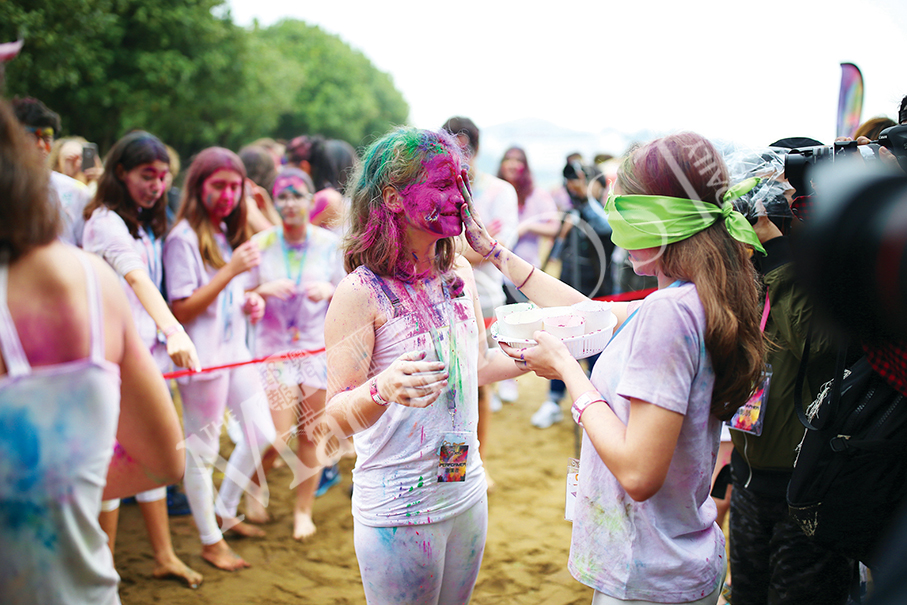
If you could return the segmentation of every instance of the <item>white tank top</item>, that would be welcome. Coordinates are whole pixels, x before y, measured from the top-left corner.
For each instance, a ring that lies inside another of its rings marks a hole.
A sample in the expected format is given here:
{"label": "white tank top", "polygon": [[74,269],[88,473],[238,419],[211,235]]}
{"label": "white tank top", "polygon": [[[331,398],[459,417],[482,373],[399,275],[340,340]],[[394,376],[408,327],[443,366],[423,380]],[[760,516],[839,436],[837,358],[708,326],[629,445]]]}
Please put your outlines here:
{"label": "white tank top", "polygon": [[7,305],[8,263],[0,262],[0,349],[9,374],[0,378],[0,602],[7,604],[116,604],[118,578],[104,532],[97,521],[117,429],[120,397],[120,368],[105,359],[101,302],[95,275],[84,252],[76,252],[86,271],[91,323],[91,357],[50,366],[30,367]]}
{"label": "white tank top", "polygon": [[[388,322],[376,330],[369,377],[376,375],[406,351],[427,350],[426,362],[438,360],[437,340],[449,344],[450,326],[454,326],[456,349],[455,355],[461,371],[451,373],[450,385],[438,400],[426,408],[413,408],[392,403],[375,424],[353,436],[357,459],[353,474],[354,485],[352,511],[354,518],[365,525],[375,527],[418,525],[442,521],[464,512],[480,501],[486,492],[485,472],[478,452],[477,425],[478,418],[477,385],[478,331],[471,298],[467,296],[449,298],[420,309],[408,296],[403,283],[379,278],[363,266],[356,270],[373,288],[388,316]],[[439,446],[444,437],[452,433],[462,436],[468,446],[465,481],[439,482]],[[433,335],[429,324],[437,323],[429,314],[437,314],[447,322]],[[447,405],[448,391],[452,393],[457,405],[452,415]],[[446,357],[451,354],[440,351]]]}

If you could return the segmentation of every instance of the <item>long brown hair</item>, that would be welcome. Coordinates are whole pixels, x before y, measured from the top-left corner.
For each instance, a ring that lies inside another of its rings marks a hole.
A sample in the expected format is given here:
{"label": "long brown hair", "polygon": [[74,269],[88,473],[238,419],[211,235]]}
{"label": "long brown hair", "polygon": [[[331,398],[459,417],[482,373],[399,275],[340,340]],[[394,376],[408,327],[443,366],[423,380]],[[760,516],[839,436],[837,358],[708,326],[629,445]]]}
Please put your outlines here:
{"label": "long brown hair", "polygon": [[227,170],[235,172],[243,178],[243,187],[237,205],[224,221],[227,228],[226,235],[231,248],[235,249],[251,237],[251,230],[247,222],[245,191],[246,172],[243,163],[235,153],[227,149],[219,147],[211,147],[200,152],[193,160],[188,170],[184,186],[181,204],[174,222],[186,219],[197,235],[201,257],[207,265],[214,269],[219,269],[226,265],[215,239],[215,232],[206,208],[201,198],[202,185],[206,179],[219,170]]}
{"label": "long brown hair", "polygon": [[[728,419],[749,397],[760,380],[764,366],[764,341],[759,325],[761,306],[758,279],[751,262],[749,248],[731,237],[721,220],[691,237],[666,246],[659,261],[665,276],[694,283],[704,308],[706,321],[705,342],[715,374],[715,383],[712,395],[711,412],[720,419]],[[682,133],[657,140],[634,151],[623,163],[617,174],[618,186],[624,194],[659,195],[700,200],[721,206],[723,196],[728,187],[728,172],[722,157],[707,139],[692,133]]]}
{"label": "long brown hair", "polygon": [[104,172],[99,180],[95,196],[83,211],[84,219],[89,219],[94,211],[101,206],[105,206],[122,218],[133,238],[139,238],[139,230],[141,223],[148,225],[156,238],[162,237],[167,229],[167,192],[165,188],[150,209],[141,209],[132,198],[126,185],[117,173],[119,167],[128,172],[141,165],[159,161],[170,164],[170,157],[165,145],[154,135],[140,130],[128,134],[115,143],[105,158]]}
{"label": "long brown hair", "polygon": [[9,260],[14,261],[33,249],[50,243],[58,237],[62,225],[59,205],[54,203],[48,194],[49,175],[44,161],[35,146],[34,140],[17,120],[8,102],[0,99],[0,251],[9,254]]}

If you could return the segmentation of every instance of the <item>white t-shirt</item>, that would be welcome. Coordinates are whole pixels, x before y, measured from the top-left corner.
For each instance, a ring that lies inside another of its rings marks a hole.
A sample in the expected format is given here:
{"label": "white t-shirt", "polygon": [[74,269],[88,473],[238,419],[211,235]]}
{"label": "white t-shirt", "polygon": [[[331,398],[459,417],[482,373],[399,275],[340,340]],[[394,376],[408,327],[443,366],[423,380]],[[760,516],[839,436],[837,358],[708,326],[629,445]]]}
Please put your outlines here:
{"label": "white t-shirt", "polygon": [[309,224],[305,241],[301,246],[290,246],[283,241],[281,227],[275,227],[256,234],[252,239],[258,244],[261,254],[261,264],[249,271],[248,287],[253,288],[268,282],[280,279],[290,279],[297,283],[298,293],[287,300],[271,297],[267,299],[264,317],[256,327],[255,352],[256,358],[293,350],[308,350],[325,347],[324,324],[330,300],[314,301],[304,295],[305,284],[316,282],[327,282],[337,286],[345,275],[338,237],[329,231]]}
{"label": "white t-shirt", "polygon": [[[207,367],[249,360],[251,356],[246,344],[246,317],[243,311],[246,284],[248,273],[234,277],[218,295],[217,299],[193,320],[185,323],[184,328],[196,347],[201,365]],[[163,251],[163,260],[168,297],[172,301],[187,298],[200,287],[210,282],[217,271],[204,263],[199,250],[198,237],[185,219],[176,224],[165,240]],[[223,233],[216,233],[215,238],[223,258],[227,263],[232,256],[232,249]],[[219,374],[214,372],[194,377],[188,376],[176,380],[186,382],[192,378],[200,380]]]}
{"label": "white t-shirt", "polygon": [[168,371],[171,366],[170,360],[166,353],[166,343],[160,339],[156,324],[126,281],[125,276],[136,269],[144,269],[154,285],[160,290],[163,278],[162,257],[162,240],[139,228],[139,238],[133,238],[126,224],[118,214],[103,206],[96,209],[85,223],[83,234],[83,248],[87,251],[101,256],[114,270],[120,276],[139,335],[152,354],[162,372]]}
{"label": "white t-shirt", "polygon": [[592,372],[591,381],[622,422],[628,423],[631,396],[685,416],[667,476],[661,489],[646,501],[636,502],[628,495],[598,455],[588,436],[584,434],[569,568],[576,580],[618,599],[676,603],[697,600],[711,593],[717,586],[725,555],[724,536],[715,521],[717,508],[710,497],[710,481],[717,455],[721,422],[709,412],[715,374],[704,344],[705,320],[703,308],[694,284],[683,284],[678,287],[662,289],[650,295],[603,352]]}
{"label": "white t-shirt", "polygon": [[52,190],[51,196],[55,194],[63,211],[62,216],[64,223],[64,230],[61,238],[71,244],[82,246],[82,240],[85,221],[83,217],[84,209],[91,199],[92,195],[88,187],[79,181],[56,171],[51,171],[50,176],[50,186]]}
{"label": "white t-shirt", "polygon": [[[519,222],[517,192],[510,183],[486,173],[478,172],[473,183],[471,184],[475,207],[483,223],[488,227],[495,219],[502,222],[501,230],[493,237],[505,247],[512,248],[516,243]],[[476,285],[483,312],[488,312],[505,303],[505,295],[502,288],[504,279],[502,273],[489,262],[484,262],[474,266]]]}

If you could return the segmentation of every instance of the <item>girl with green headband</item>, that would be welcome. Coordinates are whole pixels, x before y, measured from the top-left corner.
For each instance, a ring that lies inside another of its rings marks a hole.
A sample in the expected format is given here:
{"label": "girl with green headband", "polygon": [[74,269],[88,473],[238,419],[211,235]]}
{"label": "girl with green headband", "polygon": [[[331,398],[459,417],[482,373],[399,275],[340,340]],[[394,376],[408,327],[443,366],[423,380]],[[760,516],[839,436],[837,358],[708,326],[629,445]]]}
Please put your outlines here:
{"label": "girl with green headband", "polygon": [[[573,415],[584,431],[569,570],[577,580],[595,589],[593,604],[624,602],[715,604],[726,572],[724,539],[709,492],[722,422],[748,399],[763,370],[763,342],[759,327],[760,297],[750,255],[761,248],[751,226],[724,201],[728,172],[717,150],[700,135],[686,133],[662,138],[636,150],[620,167],[614,194],[606,204],[615,244],[628,250],[636,273],[657,276],[660,289],[641,302],[612,304],[618,323],[614,335],[588,378],[560,340],[542,331],[533,335],[539,345],[523,349],[501,346],[518,364],[545,378],[564,380],[573,400]],[[582,294],[542,272],[493,241],[479,221],[464,185],[465,206],[463,212],[468,243],[488,258],[534,302],[542,306],[568,305],[586,300]]]}

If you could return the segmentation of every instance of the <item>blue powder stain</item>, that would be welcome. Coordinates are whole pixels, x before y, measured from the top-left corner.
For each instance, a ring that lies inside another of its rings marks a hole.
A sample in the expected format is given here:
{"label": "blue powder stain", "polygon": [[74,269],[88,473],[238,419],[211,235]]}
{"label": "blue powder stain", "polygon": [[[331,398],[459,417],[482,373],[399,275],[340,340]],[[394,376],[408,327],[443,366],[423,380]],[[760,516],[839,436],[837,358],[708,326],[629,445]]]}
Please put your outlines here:
{"label": "blue powder stain", "polygon": [[29,418],[28,409],[8,409],[0,417],[0,459],[4,459],[4,465],[11,469],[16,469],[19,478],[7,487],[16,492],[23,492],[32,488],[39,480],[42,474],[39,469],[40,457],[40,441],[37,430]]}
{"label": "blue powder stain", "polygon": [[396,531],[396,527],[378,527],[378,535],[382,545],[389,548],[393,544]]}

